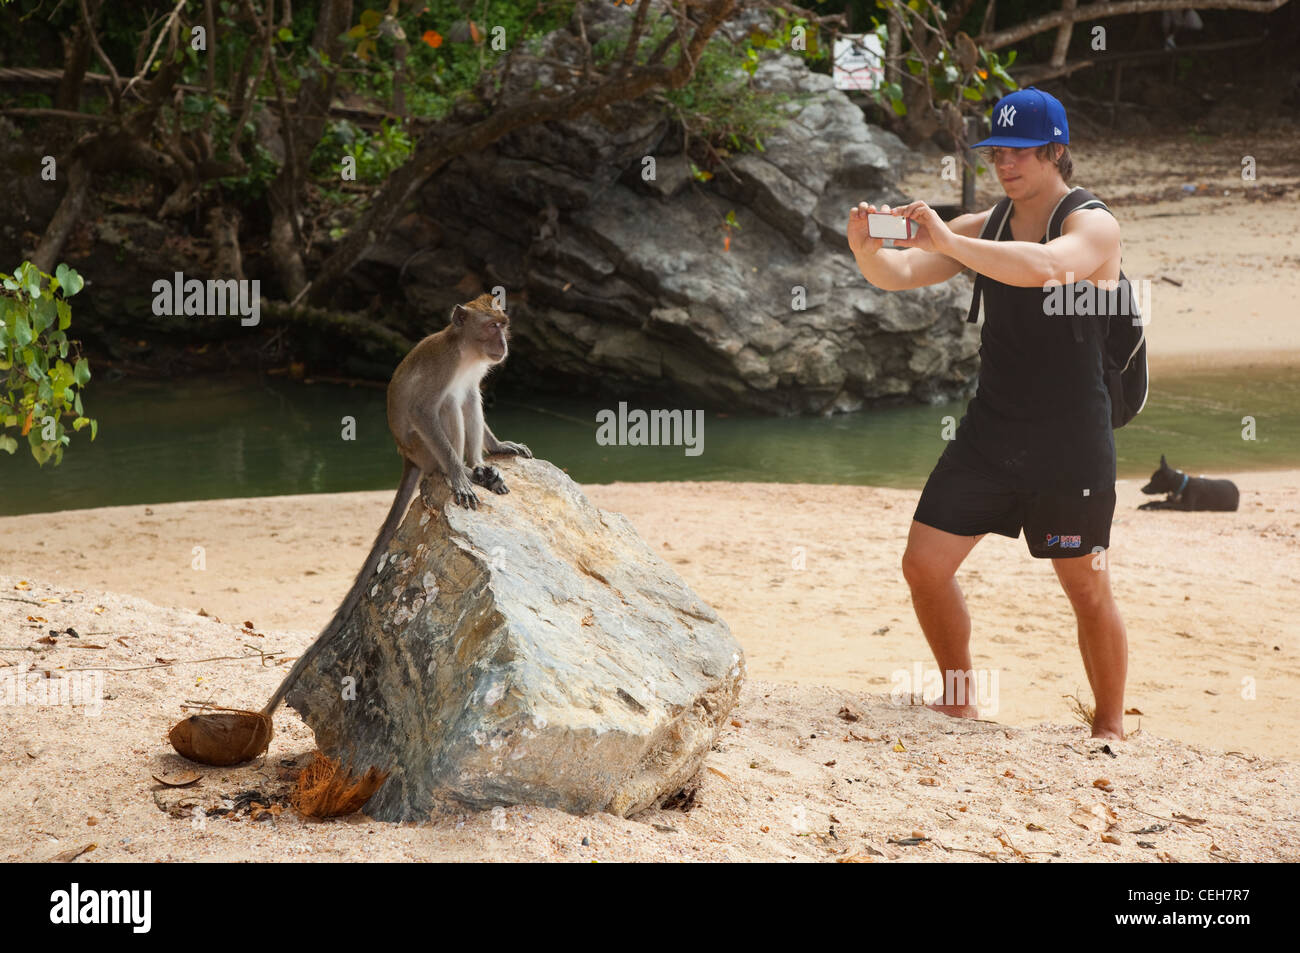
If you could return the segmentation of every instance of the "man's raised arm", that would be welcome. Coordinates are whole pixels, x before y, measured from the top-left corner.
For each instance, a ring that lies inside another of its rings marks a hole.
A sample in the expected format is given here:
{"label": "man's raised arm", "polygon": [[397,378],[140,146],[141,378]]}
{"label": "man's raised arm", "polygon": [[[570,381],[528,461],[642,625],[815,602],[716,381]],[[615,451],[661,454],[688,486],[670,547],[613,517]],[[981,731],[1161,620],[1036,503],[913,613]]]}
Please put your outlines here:
{"label": "man's raised arm", "polygon": [[[957,274],[966,266],[954,258],[937,251],[911,247],[903,248],[883,248],[883,239],[872,239],[868,234],[867,215],[878,211],[873,205],[864,202],[851,209],[847,233],[850,248],[864,277],[876,287],[890,291],[905,290],[944,282]],[[957,216],[946,226],[955,233],[968,236],[978,235],[988,214],[987,211]],[[890,213],[890,207],[884,204],[878,212]],[[918,235],[914,242],[925,236]]]}
{"label": "man's raised arm", "polygon": [[916,221],[923,232],[906,243],[941,252],[966,267],[1009,286],[1045,288],[1051,280],[1065,284],[1093,274],[1119,249],[1120,229],[1115,217],[1100,209],[1082,209],[1066,217],[1060,237],[1046,243],[1019,241],[982,241],[946,227],[933,209],[919,201],[897,209],[893,212]]}

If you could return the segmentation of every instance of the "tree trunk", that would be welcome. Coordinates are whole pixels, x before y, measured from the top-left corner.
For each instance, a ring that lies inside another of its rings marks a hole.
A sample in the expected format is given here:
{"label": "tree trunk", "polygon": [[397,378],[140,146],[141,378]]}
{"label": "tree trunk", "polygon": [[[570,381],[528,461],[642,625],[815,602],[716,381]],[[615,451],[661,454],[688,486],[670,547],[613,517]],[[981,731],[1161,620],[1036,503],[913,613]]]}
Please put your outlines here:
{"label": "tree trunk", "polygon": [[[282,131],[286,145],[285,161],[267,194],[272,214],[270,249],[286,298],[293,300],[307,284],[303,245],[299,240],[301,222],[297,220],[299,203],[305,195],[305,184],[311,151],[323,133],[335,85],[333,72],[313,72],[300,84],[294,114],[286,116],[287,122]],[[351,0],[323,0],[312,41],[313,48],[325,54],[332,64],[342,60],[341,44],[336,39],[349,28],[352,8]]]}
{"label": "tree trunk", "polygon": [[888,25],[887,29],[888,45],[884,71],[885,83],[900,83],[904,69],[901,61],[903,36],[897,12],[891,7],[888,16]]}
{"label": "tree trunk", "polygon": [[65,53],[64,70],[53,106],[57,109],[76,112],[80,110],[81,98],[81,89],[89,62],[91,48],[87,34],[83,25],[78,21],[71,28],[67,37],[63,39]]}
{"label": "tree trunk", "polygon": [[210,209],[208,227],[213,255],[212,266],[214,273],[225,278],[244,279],[241,251],[238,238],[238,231],[240,219],[238,211],[224,205],[217,205]]}
{"label": "tree trunk", "polygon": [[296,213],[287,206],[281,194],[273,193],[268,196],[272,209],[272,218],[269,237],[269,250],[276,267],[283,294],[292,301],[307,284],[305,265],[297,239],[292,217]]}
{"label": "tree trunk", "polygon": [[66,241],[81,217],[91,180],[91,173],[84,162],[80,158],[73,160],[68,173],[68,188],[30,261],[41,271],[53,273]]}

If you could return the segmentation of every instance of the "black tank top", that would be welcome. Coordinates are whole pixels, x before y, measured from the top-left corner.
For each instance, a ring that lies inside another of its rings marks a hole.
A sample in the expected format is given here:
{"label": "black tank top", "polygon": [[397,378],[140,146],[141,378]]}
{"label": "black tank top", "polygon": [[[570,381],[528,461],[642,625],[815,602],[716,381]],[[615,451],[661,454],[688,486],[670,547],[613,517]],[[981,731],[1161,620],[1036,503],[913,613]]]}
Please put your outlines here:
{"label": "black tank top", "polygon": [[[1075,341],[1069,314],[1047,314],[1045,290],[1010,286],[985,276],[984,305],[978,386],[948,450],[975,466],[984,468],[1017,489],[1082,494],[1085,489],[1094,495],[1115,485],[1116,465],[1109,393],[1103,376],[1103,318],[1079,317],[1083,341]],[[1010,220],[1014,205],[999,240],[1011,240]],[[1072,297],[1078,283],[1061,290]]]}

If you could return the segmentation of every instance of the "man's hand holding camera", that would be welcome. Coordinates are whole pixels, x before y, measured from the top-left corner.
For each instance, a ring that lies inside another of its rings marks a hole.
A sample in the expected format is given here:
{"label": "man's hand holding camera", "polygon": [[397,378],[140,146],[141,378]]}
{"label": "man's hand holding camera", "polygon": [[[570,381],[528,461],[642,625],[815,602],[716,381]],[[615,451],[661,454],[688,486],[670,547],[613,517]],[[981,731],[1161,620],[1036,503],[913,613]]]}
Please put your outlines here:
{"label": "man's hand holding camera", "polygon": [[[891,209],[889,205],[882,205],[878,211],[874,205],[864,202],[851,209],[847,235],[850,248],[855,255],[872,255],[880,250],[886,237],[892,239],[896,248],[916,247],[922,250],[946,254],[954,235],[937,213],[921,200]],[[872,216],[887,216],[909,219],[916,234],[909,238],[902,237],[898,229],[881,228],[888,222],[878,220],[873,228]]]}
{"label": "man's hand holding camera", "polygon": [[955,236],[938,214],[923,201],[918,201],[893,209],[891,214],[907,218],[915,222],[920,227],[917,235],[910,239],[895,239],[895,247],[905,248],[913,247],[942,254],[949,254]]}

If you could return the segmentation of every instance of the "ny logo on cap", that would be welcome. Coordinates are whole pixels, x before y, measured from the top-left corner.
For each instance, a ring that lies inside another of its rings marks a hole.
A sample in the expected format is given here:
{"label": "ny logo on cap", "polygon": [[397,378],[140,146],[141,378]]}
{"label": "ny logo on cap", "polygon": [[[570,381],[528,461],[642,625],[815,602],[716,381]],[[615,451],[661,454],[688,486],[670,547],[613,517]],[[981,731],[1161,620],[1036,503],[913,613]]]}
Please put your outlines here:
{"label": "ny logo on cap", "polygon": [[1010,105],[1006,105],[999,111],[998,125],[1003,126],[1012,126],[1014,122],[1015,107]]}
{"label": "ny logo on cap", "polygon": [[1061,135],[1062,133],[1061,129],[1057,128],[1058,127],[1053,127],[1053,134],[1056,135]]}

